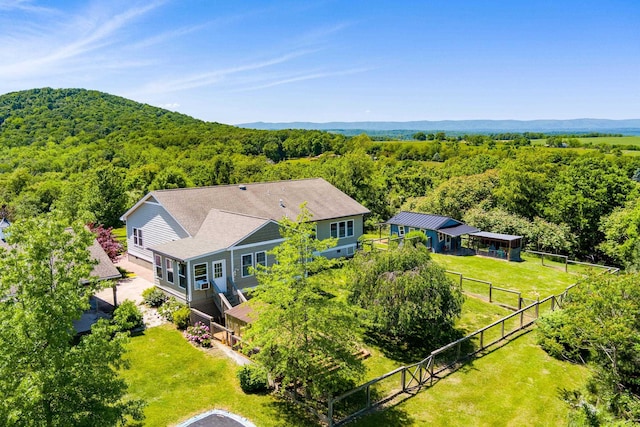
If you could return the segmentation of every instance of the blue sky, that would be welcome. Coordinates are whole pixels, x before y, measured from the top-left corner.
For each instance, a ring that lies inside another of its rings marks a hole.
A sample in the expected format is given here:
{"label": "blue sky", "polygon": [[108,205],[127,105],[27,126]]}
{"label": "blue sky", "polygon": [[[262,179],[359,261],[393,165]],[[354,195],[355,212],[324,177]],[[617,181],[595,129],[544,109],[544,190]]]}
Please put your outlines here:
{"label": "blue sky", "polygon": [[71,1],[0,0],[0,93],[43,87],[77,87],[98,90],[188,114],[204,120],[233,124],[257,121],[278,122],[301,121],[381,121],[502,119],[640,118],[640,0],[510,0],[356,1],[149,0]]}

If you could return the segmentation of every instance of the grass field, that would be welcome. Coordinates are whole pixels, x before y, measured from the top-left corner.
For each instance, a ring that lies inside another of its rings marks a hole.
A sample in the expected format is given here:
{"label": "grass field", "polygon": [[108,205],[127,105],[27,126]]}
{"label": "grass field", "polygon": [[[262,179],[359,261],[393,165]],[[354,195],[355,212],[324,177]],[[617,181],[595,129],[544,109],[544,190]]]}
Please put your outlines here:
{"label": "grass field", "polygon": [[536,345],[534,333],[529,333],[516,339],[499,349],[465,366],[455,373],[441,380],[432,387],[387,410],[364,417],[351,425],[364,427],[377,426],[384,427],[417,426],[538,426],[567,425],[568,408],[558,397],[558,388],[574,389],[583,386],[589,373],[586,368],[553,359]]}
{"label": "grass field", "polygon": [[[583,368],[551,359],[536,345],[531,333],[479,359],[414,397],[383,413],[369,416],[355,425],[403,426],[408,425],[555,425],[564,423],[568,408],[557,398],[557,386],[576,387],[583,383],[587,373]],[[121,373],[130,385],[130,394],[147,402],[145,426],[160,426],[173,425],[209,409],[224,409],[244,416],[259,426],[307,426],[316,423],[295,409],[269,395],[246,395],[241,390],[235,375],[237,367],[218,350],[203,351],[190,345],[172,325],[147,329],[143,335],[131,338],[127,355],[131,368]],[[480,257],[459,257],[434,255],[434,259],[448,268],[504,286],[515,281],[523,288],[543,292],[561,290],[576,280],[576,275],[541,266],[537,260],[528,260],[522,263],[512,263]],[[457,327],[464,336],[509,314],[510,310],[467,296]],[[406,364],[370,342],[366,347],[372,354],[364,363],[367,368],[366,380],[372,379]],[[327,271],[326,290],[341,298],[346,298],[346,276],[343,268]]]}
{"label": "grass field", "polygon": [[558,263],[544,262],[553,266],[542,266],[539,258],[523,255],[523,262],[512,262],[475,256],[456,256],[437,254],[432,254],[432,258],[446,269],[464,274],[464,276],[491,282],[495,286],[521,291],[523,297],[532,299],[541,298],[561,293],[569,286],[576,282],[585,269],[577,266],[570,266],[569,274],[564,272],[564,266]]}

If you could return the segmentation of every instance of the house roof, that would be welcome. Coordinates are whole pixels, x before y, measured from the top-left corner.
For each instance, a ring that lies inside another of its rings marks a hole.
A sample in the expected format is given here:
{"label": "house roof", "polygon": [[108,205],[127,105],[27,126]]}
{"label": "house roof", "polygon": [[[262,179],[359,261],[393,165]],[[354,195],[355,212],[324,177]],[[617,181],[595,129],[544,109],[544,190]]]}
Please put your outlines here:
{"label": "house roof", "polygon": [[462,223],[449,217],[437,215],[404,211],[401,211],[386,222],[387,224],[404,225],[417,228],[426,229],[437,230],[443,227],[448,221],[453,221],[457,224],[462,224]]}
{"label": "house roof", "polygon": [[91,273],[91,277],[96,277],[100,280],[118,279],[122,277],[121,273],[120,273],[104,250],[98,242],[97,239],[94,239],[92,245],[88,248],[90,253],[91,258],[96,260],[99,262],[94,267]]}
{"label": "house roof", "polygon": [[522,238],[522,236],[502,234],[482,231],[477,231],[479,232],[471,233],[472,236],[476,236],[490,239],[506,241],[512,241],[517,240]]}
{"label": "house roof", "polygon": [[149,249],[178,260],[184,261],[201,256],[214,253],[230,247],[267,224],[275,221],[270,219],[212,209],[207,215],[195,236],[169,242],[148,248]]}
{"label": "house roof", "polygon": [[329,183],[321,178],[254,183],[242,185],[229,185],[153,191],[122,216],[123,221],[143,202],[151,197],[164,207],[171,216],[192,236],[196,235],[212,209],[248,215],[277,221],[284,217],[296,218],[300,211],[299,207],[303,202],[307,202],[307,208],[315,221],[369,213],[369,210]]}

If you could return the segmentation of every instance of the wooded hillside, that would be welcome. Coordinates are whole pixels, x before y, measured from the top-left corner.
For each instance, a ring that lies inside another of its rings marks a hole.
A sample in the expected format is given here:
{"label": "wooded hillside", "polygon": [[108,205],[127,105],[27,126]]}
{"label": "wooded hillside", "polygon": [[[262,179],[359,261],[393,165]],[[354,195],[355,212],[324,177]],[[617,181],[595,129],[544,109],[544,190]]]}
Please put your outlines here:
{"label": "wooded hillside", "polygon": [[200,121],[187,116],[96,91],[46,88],[0,95],[0,215],[12,219],[35,215],[57,208],[70,217],[117,226],[119,216],[149,190],[321,176],[372,210],[368,226],[386,220],[400,208],[452,216],[488,231],[523,235],[530,247],[627,265],[638,264],[640,218],[637,183],[640,178],[640,157],[605,153],[595,149],[531,146],[525,134],[508,141],[483,138],[406,142],[374,142],[365,135],[352,137],[312,130],[259,131]]}

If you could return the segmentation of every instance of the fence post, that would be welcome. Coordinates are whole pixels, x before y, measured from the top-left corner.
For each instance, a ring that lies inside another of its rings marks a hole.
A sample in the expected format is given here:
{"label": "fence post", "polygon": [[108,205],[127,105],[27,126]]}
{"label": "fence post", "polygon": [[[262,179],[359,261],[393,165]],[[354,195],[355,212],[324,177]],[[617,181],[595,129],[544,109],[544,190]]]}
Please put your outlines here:
{"label": "fence post", "polygon": [[406,390],[406,370],[403,369],[401,372],[401,376],[402,392],[405,392]]}
{"label": "fence post", "polygon": [[366,407],[369,409],[371,406],[371,389],[370,391],[371,386],[369,384],[367,387],[367,403]]}
{"label": "fence post", "polygon": [[483,329],[480,333],[480,350],[484,350],[484,345],[483,340],[484,331]]}
{"label": "fence post", "polygon": [[328,425],[329,427],[333,427],[334,423],[333,422],[333,399],[330,394],[328,400]]}
{"label": "fence post", "polygon": [[540,301],[539,296],[538,296],[536,304],[536,309],[535,311],[536,315],[536,319],[539,318],[539,307]]}
{"label": "fence post", "polygon": [[501,336],[502,340],[504,338],[504,334],[505,324],[504,320],[502,320],[501,325]]}
{"label": "fence post", "polygon": [[521,311],[520,314],[520,328],[523,328],[524,320],[524,311]]}
{"label": "fence post", "polygon": [[489,301],[491,304],[492,300],[492,283],[490,283],[489,286]]}

